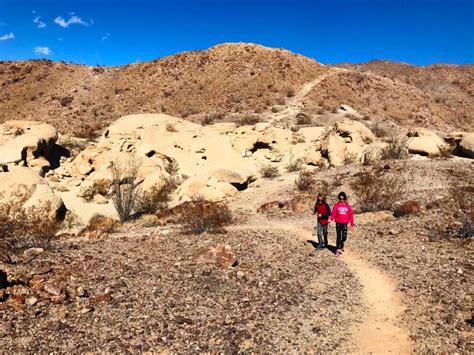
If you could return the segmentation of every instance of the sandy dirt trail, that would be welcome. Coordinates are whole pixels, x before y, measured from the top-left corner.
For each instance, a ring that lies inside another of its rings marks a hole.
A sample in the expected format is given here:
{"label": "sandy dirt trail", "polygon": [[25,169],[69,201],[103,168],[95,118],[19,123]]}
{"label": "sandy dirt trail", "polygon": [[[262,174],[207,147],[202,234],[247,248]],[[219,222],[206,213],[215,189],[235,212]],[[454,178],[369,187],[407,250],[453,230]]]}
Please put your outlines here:
{"label": "sandy dirt trail", "polygon": [[[404,308],[399,295],[396,291],[396,283],[377,268],[366,261],[359,255],[351,251],[345,251],[340,259],[358,279],[363,289],[363,299],[368,310],[361,322],[350,331],[357,353],[372,354],[403,354],[411,352],[412,346],[407,329],[399,327],[397,319],[402,313]],[[312,230],[299,228],[287,222],[273,220],[269,223],[257,223],[253,225],[240,226],[239,228],[260,228],[254,226],[261,226],[278,230],[284,230],[305,241],[315,239]]]}

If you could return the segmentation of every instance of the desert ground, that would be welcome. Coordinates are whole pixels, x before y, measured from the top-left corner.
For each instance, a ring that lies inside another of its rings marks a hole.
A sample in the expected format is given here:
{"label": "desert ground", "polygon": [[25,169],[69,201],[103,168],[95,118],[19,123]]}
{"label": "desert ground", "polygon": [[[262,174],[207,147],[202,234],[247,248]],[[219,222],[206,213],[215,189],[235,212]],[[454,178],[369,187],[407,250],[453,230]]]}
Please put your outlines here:
{"label": "desert ground", "polygon": [[[472,293],[473,275],[473,248],[474,134],[472,130],[472,66],[437,66],[418,68],[383,61],[356,65],[326,66],[290,52],[246,44],[229,44],[143,63],[114,68],[90,67],[48,62],[1,62],[0,104],[3,108],[0,127],[0,348],[8,353],[41,352],[286,353],[290,352],[385,353],[470,353],[474,352]],[[343,190],[355,212],[356,228],[350,231],[343,255],[335,256],[335,223],[329,226],[330,248],[316,250],[315,217],[311,212],[317,193],[324,193],[332,207]],[[115,102],[102,111],[86,103],[99,92]],[[225,79],[203,83],[199,80],[210,75]],[[258,79],[243,83],[242,72]],[[162,86],[146,87],[156,79]]]}

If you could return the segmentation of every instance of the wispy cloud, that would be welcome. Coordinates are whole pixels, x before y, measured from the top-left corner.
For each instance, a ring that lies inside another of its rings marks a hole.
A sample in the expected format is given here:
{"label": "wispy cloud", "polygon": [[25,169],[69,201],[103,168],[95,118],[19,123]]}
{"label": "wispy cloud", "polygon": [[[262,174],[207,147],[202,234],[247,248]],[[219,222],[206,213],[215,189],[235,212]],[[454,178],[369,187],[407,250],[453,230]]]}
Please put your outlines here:
{"label": "wispy cloud", "polygon": [[0,28],[2,26],[6,26],[6,23],[4,22],[0,22]]}
{"label": "wispy cloud", "polygon": [[110,38],[110,33],[106,33],[105,35],[101,37],[101,40],[102,42]]}
{"label": "wispy cloud", "polygon": [[93,23],[92,19],[89,24],[81,18],[76,15],[72,15],[68,20],[65,19],[60,16],[56,17],[54,20],[55,23],[64,28],[68,28],[71,25],[76,24],[86,26],[88,26]]}
{"label": "wispy cloud", "polygon": [[11,32],[9,33],[4,35],[0,37],[0,41],[2,41],[11,40],[15,38],[14,34]]}
{"label": "wispy cloud", "polygon": [[34,51],[36,54],[48,56],[53,54],[53,53],[50,48],[46,47],[45,47],[38,46],[34,48]]}
{"label": "wispy cloud", "polygon": [[40,20],[40,16],[36,16],[33,20],[34,23],[37,24],[37,28],[45,28],[47,26],[44,22]]}
{"label": "wispy cloud", "polygon": [[64,41],[64,38],[60,37],[58,37],[57,40],[61,42]]}

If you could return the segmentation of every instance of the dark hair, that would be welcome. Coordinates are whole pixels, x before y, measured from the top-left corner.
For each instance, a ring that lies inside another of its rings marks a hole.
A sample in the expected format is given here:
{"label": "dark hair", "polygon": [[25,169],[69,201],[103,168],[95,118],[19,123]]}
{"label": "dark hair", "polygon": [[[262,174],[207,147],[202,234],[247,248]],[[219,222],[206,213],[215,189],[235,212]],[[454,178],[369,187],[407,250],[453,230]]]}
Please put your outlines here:
{"label": "dark hair", "polygon": [[318,193],[317,198],[318,200],[320,196],[321,197],[323,198],[323,201],[326,201],[326,198],[324,194],[322,193]]}
{"label": "dark hair", "polygon": [[347,196],[346,196],[345,192],[341,191],[338,195],[338,199],[340,199],[342,197],[347,200]]}

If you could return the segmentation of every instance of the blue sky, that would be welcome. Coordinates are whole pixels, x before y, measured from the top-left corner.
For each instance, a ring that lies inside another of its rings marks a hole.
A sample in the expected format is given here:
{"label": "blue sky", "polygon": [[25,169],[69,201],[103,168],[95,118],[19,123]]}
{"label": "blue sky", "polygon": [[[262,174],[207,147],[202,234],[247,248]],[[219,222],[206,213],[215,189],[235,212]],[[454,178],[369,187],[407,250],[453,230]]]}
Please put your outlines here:
{"label": "blue sky", "polygon": [[460,64],[474,62],[474,0],[329,0],[325,1],[279,0],[78,0],[0,0],[0,60],[19,60],[35,58],[45,58],[89,64],[115,65],[150,60],[187,50],[204,49],[222,42],[253,42],[273,47],[285,48],[311,57],[323,63],[360,62],[376,59],[386,59],[422,65],[440,62]]}

